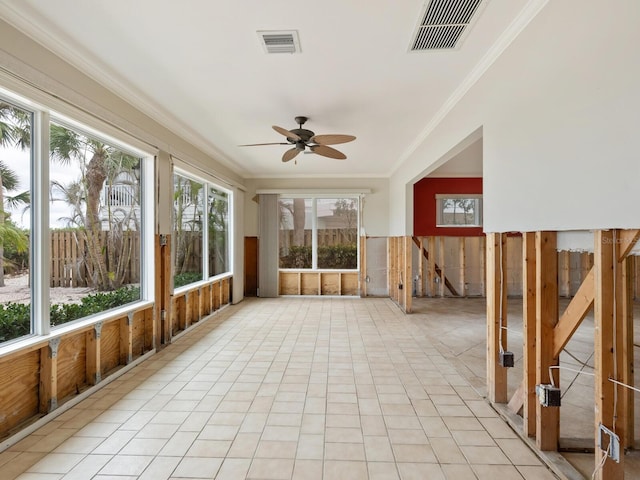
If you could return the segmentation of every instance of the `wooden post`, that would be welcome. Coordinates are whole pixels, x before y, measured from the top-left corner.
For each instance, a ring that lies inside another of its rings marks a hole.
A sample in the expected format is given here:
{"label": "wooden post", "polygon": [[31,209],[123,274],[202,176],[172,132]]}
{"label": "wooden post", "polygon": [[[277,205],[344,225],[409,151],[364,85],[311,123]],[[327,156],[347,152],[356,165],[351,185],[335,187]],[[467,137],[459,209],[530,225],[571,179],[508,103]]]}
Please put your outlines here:
{"label": "wooden post", "polygon": [[481,295],[486,297],[487,293],[486,284],[487,275],[486,250],[487,239],[485,235],[480,238],[480,267],[481,273],[480,277],[481,285]]}
{"label": "wooden post", "polygon": [[156,299],[155,318],[153,329],[153,347],[159,349],[163,346],[170,343],[173,329],[172,328],[170,288],[171,288],[171,240],[169,235],[156,235],[155,244]]}
{"label": "wooden post", "polygon": [[[504,277],[504,272],[506,265],[506,256],[504,251],[507,236],[499,233],[488,233],[487,238],[487,247],[486,251],[487,257],[487,357],[487,388],[490,401],[496,403],[507,403],[507,369],[501,366],[498,360],[499,354],[506,344],[506,335],[501,333],[501,326],[506,327],[506,284]],[[502,337],[502,346],[499,342]]]}
{"label": "wooden post", "polygon": [[[622,369],[622,382],[630,386],[634,386],[634,326],[633,303],[633,261],[632,257],[626,257],[618,265],[618,277],[616,291],[617,297],[616,301],[618,309],[616,327],[623,334],[619,336],[618,348],[622,351],[623,364]],[[623,388],[618,391],[622,397],[622,419],[621,424],[623,431],[621,436],[626,447],[634,446],[635,436],[634,421],[635,417],[634,398],[634,390]]]}
{"label": "wooden post", "polygon": [[[367,296],[367,276],[368,278],[367,269],[367,253],[366,248],[367,244],[366,237],[362,236],[360,239],[360,253],[361,257],[360,264],[361,273],[360,282],[360,296],[363,298]],[[321,294],[322,290],[320,281],[319,293]]]}
{"label": "wooden post", "polygon": [[99,322],[94,325],[94,328],[86,333],[86,374],[88,385],[97,385],[101,380],[101,331],[103,323]]}
{"label": "wooden post", "polygon": [[51,412],[58,407],[57,396],[58,392],[57,385],[57,379],[58,375],[57,368],[57,355],[60,342],[60,338],[55,338],[50,340],[48,345],[40,350],[39,409],[40,413],[46,414]]}
{"label": "wooden post", "polygon": [[[615,432],[617,427],[621,422],[617,421],[623,402],[623,395],[620,395],[620,401],[616,404],[616,393],[617,386],[609,379],[622,380],[621,372],[623,368],[622,356],[616,336],[622,336],[622,331],[616,331],[615,311],[614,306],[616,276],[614,272],[618,257],[613,231],[604,231],[600,230],[595,232],[594,258],[595,276],[594,322],[595,350],[595,428],[596,447],[595,462],[597,468],[595,479],[604,480],[622,479],[624,475],[624,464],[623,445],[621,445],[620,463],[614,462],[611,458],[603,459],[606,454],[598,446],[600,424]],[[603,460],[604,464],[600,466]]]}
{"label": "wooden post", "polygon": [[441,236],[439,239],[439,266],[440,270],[439,285],[439,293],[440,297],[445,297],[445,281],[446,277],[445,272],[445,237]]}
{"label": "wooden post", "polygon": [[134,312],[129,312],[127,316],[120,321],[120,363],[125,365],[131,363],[133,356],[133,334]]}
{"label": "wooden post", "polygon": [[459,263],[460,275],[459,273],[460,279],[460,297],[466,297],[466,291],[465,268],[466,259],[465,242],[465,237],[459,237],[458,242],[459,240]]}
{"label": "wooden post", "polygon": [[522,250],[523,256],[523,339],[523,371],[524,391],[523,424],[524,434],[531,437],[536,436],[536,408],[537,400],[535,391],[536,379],[536,254],[535,232],[525,232],[523,236]]}
{"label": "wooden post", "polygon": [[562,269],[561,267],[560,283],[562,287],[560,291],[563,296],[567,297],[571,297],[570,280],[570,251],[561,251],[560,254],[562,260],[561,263]]}
{"label": "wooden post", "polygon": [[435,269],[436,241],[435,237],[431,236],[428,239],[428,270],[427,277],[428,289],[428,293],[430,297],[436,297],[436,289],[434,283],[436,276]]}
{"label": "wooden post", "polygon": [[418,279],[416,287],[416,293],[417,297],[422,297],[424,294],[424,265],[425,261],[424,256],[424,250],[423,237],[419,237],[418,241],[419,245],[418,246],[419,251],[418,258]]}
{"label": "wooden post", "polygon": [[[553,355],[554,335],[554,328],[558,321],[558,270],[557,237],[556,232],[535,232],[536,248],[536,384],[551,384],[549,366],[558,366],[558,357]],[[559,438],[559,407],[543,407],[536,401],[536,444],[539,449],[545,451],[557,451]],[[553,372],[555,385],[559,387],[559,376],[557,369]]]}
{"label": "wooden post", "polygon": [[[405,236],[403,248],[404,255],[404,269],[403,273],[404,281],[404,305],[405,313],[412,313],[412,292],[413,288],[412,269],[412,258],[413,240],[411,236]],[[420,256],[422,256],[422,251],[420,251]]]}

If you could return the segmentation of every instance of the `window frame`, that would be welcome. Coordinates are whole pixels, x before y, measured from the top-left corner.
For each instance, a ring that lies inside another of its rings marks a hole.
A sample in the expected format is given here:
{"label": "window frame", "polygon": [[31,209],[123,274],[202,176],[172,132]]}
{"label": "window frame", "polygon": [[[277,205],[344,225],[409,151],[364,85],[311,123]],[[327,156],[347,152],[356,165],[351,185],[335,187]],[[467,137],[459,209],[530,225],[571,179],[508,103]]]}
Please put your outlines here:
{"label": "window frame", "polygon": [[[311,200],[311,222],[312,234],[311,238],[312,248],[312,268],[286,268],[278,267],[278,271],[298,271],[302,270],[310,272],[333,272],[337,271],[354,272],[360,271],[360,242],[356,240],[356,250],[357,264],[355,269],[338,269],[318,268],[317,259],[318,252],[317,217],[317,199],[355,199],[357,202],[357,214],[358,212],[356,231],[358,238],[360,234],[362,215],[362,199],[363,195],[358,193],[337,193],[278,193],[278,203],[282,199],[289,199],[302,198]],[[280,249],[280,216],[276,220],[278,223],[278,252]],[[280,261],[280,258],[278,258],[278,266]]]}
{"label": "window frame", "polygon": [[[450,194],[436,194],[436,228],[481,228],[483,225],[483,194],[464,194],[452,193]],[[474,211],[474,223],[466,224],[454,224],[444,223],[443,218],[443,201],[451,199],[463,199],[474,200],[476,207]]]}
{"label": "window frame", "polygon": [[[203,215],[208,221],[203,223],[202,234],[202,276],[200,280],[176,288],[173,284],[173,279],[175,275],[175,266],[176,242],[172,240],[171,251],[171,262],[172,266],[171,285],[172,292],[177,295],[219,279],[231,276],[233,273],[234,265],[233,261],[234,255],[233,204],[234,197],[233,190],[194,173],[187,168],[173,164],[172,168],[171,177],[173,182],[174,175],[179,175],[183,177],[197,182],[203,184]],[[228,221],[227,230],[227,245],[228,267],[227,271],[210,277],[208,257],[209,251],[208,207],[210,186],[227,194]],[[173,230],[175,220],[173,208],[171,214],[172,215],[171,222]]]}
{"label": "window frame", "polygon": [[[40,266],[29,270],[31,301],[31,334],[0,343],[0,358],[38,343],[56,338],[118,316],[147,307],[154,303],[155,289],[155,278],[153,273],[154,257],[154,228],[155,222],[154,199],[154,183],[155,157],[154,148],[119,129],[62,101],[24,84],[15,82],[0,73],[0,98],[17,107],[32,113],[32,131],[30,161],[31,175],[30,181],[31,209],[29,252],[30,264]],[[141,217],[140,266],[140,300],[53,327],[50,323],[50,225],[49,191],[50,187],[49,165],[50,161],[49,142],[50,126],[52,122],[64,125],[95,138],[140,158]],[[10,90],[6,85],[16,88]]]}

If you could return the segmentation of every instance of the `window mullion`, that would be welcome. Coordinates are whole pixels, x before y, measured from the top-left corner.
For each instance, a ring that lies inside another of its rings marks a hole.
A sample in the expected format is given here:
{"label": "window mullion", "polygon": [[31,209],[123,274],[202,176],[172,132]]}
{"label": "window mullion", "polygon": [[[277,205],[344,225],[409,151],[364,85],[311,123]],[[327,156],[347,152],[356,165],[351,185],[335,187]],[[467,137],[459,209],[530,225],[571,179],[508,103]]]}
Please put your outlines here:
{"label": "window mullion", "polygon": [[202,231],[202,259],[203,279],[207,279],[210,277],[209,268],[209,247],[210,249],[209,240],[209,207],[210,185],[205,182],[203,188],[204,192],[203,199],[203,207],[202,223],[201,227]]}
{"label": "window mullion", "polygon": [[49,239],[50,235],[49,226],[49,166],[50,118],[48,112],[39,111],[34,113],[33,140],[32,156],[31,160],[32,168],[31,193],[31,239],[32,265],[39,267],[30,269],[32,297],[31,307],[32,323],[35,335],[47,335],[50,331],[49,289],[51,248]]}
{"label": "window mullion", "polygon": [[312,269],[318,269],[317,256],[318,243],[317,232],[317,198],[313,198],[312,201]]}

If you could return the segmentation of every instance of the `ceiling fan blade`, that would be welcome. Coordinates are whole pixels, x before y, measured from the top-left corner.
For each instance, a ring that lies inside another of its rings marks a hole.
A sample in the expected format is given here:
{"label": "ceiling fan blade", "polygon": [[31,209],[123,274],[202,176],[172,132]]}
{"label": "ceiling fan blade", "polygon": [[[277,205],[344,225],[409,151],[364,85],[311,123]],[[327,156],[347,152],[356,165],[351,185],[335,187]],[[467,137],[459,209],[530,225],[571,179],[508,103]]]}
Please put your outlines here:
{"label": "ceiling fan blade", "polygon": [[271,127],[277,132],[292,140],[297,141],[301,140],[301,138],[296,134],[281,127],[275,125]]}
{"label": "ceiling fan blade", "polygon": [[322,145],[332,145],[345,143],[350,142],[356,139],[356,137],[351,135],[333,134],[327,134],[325,135],[316,135],[311,138],[308,142],[315,143]]}
{"label": "ceiling fan blade", "polygon": [[291,149],[286,151],[283,156],[282,159],[283,162],[287,162],[291,160],[297,156],[297,155],[302,151],[297,148],[293,148]]}
{"label": "ceiling fan blade", "polygon": [[328,146],[322,145],[314,145],[309,148],[315,153],[327,157],[335,159],[346,159],[346,156],[341,152],[335,149]]}
{"label": "ceiling fan blade", "polygon": [[239,147],[254,146],[274,145],[290,145],[289,143],[283,142],[273,142],[271,143],[264,143],[252,144],[248,144],[238,145]]}

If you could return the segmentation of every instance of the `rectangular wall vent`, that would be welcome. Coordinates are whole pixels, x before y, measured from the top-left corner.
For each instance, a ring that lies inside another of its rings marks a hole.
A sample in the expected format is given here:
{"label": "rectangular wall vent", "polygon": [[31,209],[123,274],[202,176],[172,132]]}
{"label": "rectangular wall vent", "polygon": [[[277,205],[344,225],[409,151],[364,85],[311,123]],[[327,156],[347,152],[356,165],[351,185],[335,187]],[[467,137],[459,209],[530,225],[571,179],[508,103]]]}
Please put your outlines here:
{"label": "rectangular wall vent", "polygon": [[291,54],[296,53],[300,53],[300,45],[297,31],[259,31],[257,32],[265,52],[269,54],[280,53],[287,53]]}
{"label": "rectangular wall vent", "polygon": [[412,41],[411,51],[454,49],[458,46],[461,39],[483,0],[429,0],[426,5]]}

